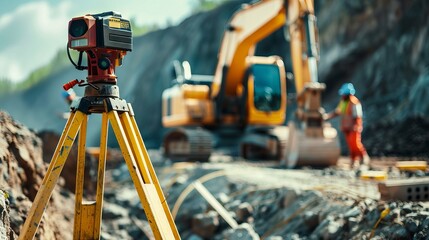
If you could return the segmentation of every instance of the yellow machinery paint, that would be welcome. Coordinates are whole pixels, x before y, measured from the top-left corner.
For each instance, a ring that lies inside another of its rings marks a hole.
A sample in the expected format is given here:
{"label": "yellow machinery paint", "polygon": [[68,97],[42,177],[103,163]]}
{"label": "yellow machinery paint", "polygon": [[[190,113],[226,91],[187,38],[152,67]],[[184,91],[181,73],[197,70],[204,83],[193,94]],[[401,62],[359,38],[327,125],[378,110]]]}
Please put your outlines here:
{"label": "yellow machinery paint", "polygon": [[384,181],[388,179],[388,177],[387,172],[383,171],[377,171],[370,170],[366,171],[362,171],[360,175],[360,179],[365,180],[380,181]]}
{"label": "yellow machinery paint", "polygon": [[397,168],[401,171],[418,171],[418,170],[422,171],[426,171],[427,169],[427,162],[425,161],[398,161],[395,166]]}

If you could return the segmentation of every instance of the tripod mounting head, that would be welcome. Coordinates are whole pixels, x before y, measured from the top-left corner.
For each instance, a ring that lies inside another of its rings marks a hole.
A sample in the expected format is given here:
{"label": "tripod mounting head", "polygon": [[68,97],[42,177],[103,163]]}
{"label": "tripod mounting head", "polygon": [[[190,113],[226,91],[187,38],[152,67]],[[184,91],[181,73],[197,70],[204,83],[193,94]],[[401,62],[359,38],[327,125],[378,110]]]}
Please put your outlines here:
{"label": "tripod mounting head", "polygon": [[[67,50],[69,58],[73,65],[79,70],[88,70],[88,75],[87,80],[88,84],[101,83],[116,84],[117,80],[115,73],[115,67],[122,65],[122,60],[128,51],[132,51],[132,32],[129,20],[122,18],[121,14],[112,11],[98,14],[88,14],[80,17],[76,17],[69,21]],[[79,59],[77,65],[73,60],[70,55],[69,49],[71,49],[79,51]],[[82,56],[84,52],[86,53],[88,66],[82,66]]]}

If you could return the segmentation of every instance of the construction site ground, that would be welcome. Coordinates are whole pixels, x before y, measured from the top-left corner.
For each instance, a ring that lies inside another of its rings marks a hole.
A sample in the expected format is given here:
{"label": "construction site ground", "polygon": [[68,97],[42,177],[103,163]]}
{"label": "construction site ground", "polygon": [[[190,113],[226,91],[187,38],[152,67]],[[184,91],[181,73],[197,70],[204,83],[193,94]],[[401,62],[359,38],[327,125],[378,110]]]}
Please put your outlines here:
{"label": "construction site ground", "polygon": [[[380,200],[376,181],[361,180],[354,170],[349,169],[347,157],[341,158],[337,166],[323,169],[302,168],[298,169],[285,169],[273,161],[250,162],[215,152],[208,163],[174,163],[164,158],[159,150],[150,150],[149,153],[182,239],[200,240],[205,239],[416,239],[425,239],[429,231],[429,208],[425,202],[398,201],[393,200],[385,201]],[[33,199],[41,183],[59,136],[45,133],[37,135],[12,119],[9,115],[0,112],[0,172],[0,191],[0,202],[2,218],[0,222],[0,237],[7,239],[16,239],[28,214]],[[103,239],[153,239],[150,227],[127,168],[118,149],[109,149],[108,154],[101,233]],[[72,239],[74,199],[74,178],[77,149],[73,149],[40,224],[36,239]],[[85,196],[87,200],[93,200],[97,161],[93,149],[87,148],[87,154]],[[388,178],[409,178],[410,174],[400,173],[393,168],[397,160],[413,160],[400,158],[373,158],[371,163],[374,169],[388,170]],[[427,175],[423,170],[411,175],[413,179],[423,179]]]}
{"label": "construction site ground", "polygon": [[[335,167],[320,169],[303,168],[299,169],[283,169],[275,161],[261,162],[249,162],[214,153],[210,163],[173,163],[162,158],[158,151],[150,151],[151,156],[182,239],[336,239],[424,239],[429,229],[429,204],[421,202],[381,201],[377,185],[379,181],[359,179],[355,170],[349,170],[348,158],[342,157]],[[108,206],[115,206],[129,210],[129,218],[136,220],[143,216],[141,207],[125,167],[119,167],[109,172],[110,184],[106,190]],[[398,158],[376,158],[371,162],[375,169],[386,170],[390,178],[406,178],[410,176],[391,169]],[[122,236],[126,239],[128,235],[117,222],[125,221],[123,217],[107,220],[104,229],[110,229],[105,234],[105,239],[116,239],[118,231],[124,231]],[[197,183],[203,185],[206,190],[217,199],[224,209],[220,210],[208,203],[208,197],[196,189]],[[147,222],[139,226],[145,226],[138,237],[151,237]],[[129,239],[137,239],[135,235]]]}

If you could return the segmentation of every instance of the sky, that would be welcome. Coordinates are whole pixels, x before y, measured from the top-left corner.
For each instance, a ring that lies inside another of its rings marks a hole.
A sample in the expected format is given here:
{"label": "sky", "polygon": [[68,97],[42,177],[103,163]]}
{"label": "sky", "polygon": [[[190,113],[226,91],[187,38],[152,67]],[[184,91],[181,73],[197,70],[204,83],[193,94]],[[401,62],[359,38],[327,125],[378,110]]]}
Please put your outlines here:
{"label": "sky", "polygon": [[0,79],[6,78],[15,82],[23,81],[34,70],[48,63],[60,49],[65,49],[67,41],[67,32],[68,22],[73,17],[80,16],[90,13],[99,13],[113,10],[122,14],[122,18],[133,19],[139,24],[157,24],[161,26],[166,26],[168,22],[175,24],[179,23],[185,18],[190,15],[191,9],[191,0],[118,0],[114,1],[110,0],[8,0],[0,2]]}

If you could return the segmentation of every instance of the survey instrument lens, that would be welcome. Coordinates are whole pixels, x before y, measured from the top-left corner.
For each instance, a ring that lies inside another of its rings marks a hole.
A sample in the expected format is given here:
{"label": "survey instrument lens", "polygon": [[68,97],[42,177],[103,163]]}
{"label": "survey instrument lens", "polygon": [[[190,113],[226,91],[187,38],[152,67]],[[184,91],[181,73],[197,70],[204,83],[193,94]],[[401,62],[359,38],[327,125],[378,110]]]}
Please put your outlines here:
{"label": "survey instrument lens", "polygon": [[87,23],[82,19],[78,19],[80,20],[72,21],[70,24],[69,30],[69,34],[74,37],[80,37],[84,35],[87,32],[88,28]]}

